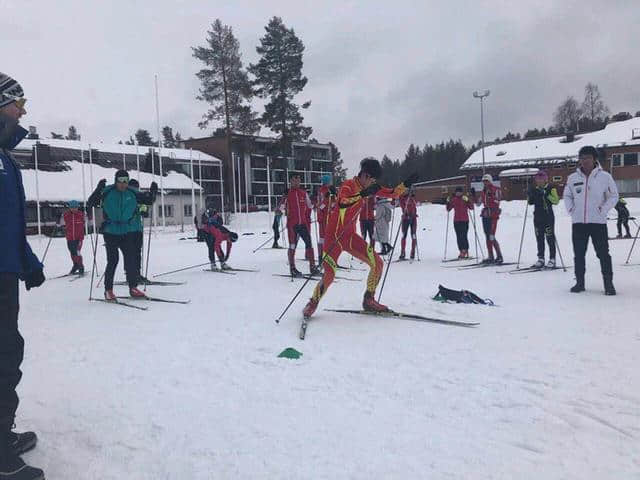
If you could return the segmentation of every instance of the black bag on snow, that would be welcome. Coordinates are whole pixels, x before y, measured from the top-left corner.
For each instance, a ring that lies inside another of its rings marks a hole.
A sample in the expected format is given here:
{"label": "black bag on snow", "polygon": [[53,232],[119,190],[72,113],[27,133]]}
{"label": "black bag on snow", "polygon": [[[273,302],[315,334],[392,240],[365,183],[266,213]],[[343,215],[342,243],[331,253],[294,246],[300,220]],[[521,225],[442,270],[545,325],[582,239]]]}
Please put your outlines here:
{"label": "black bag on snow", "polygon": [[438,293],[433,298],[434,300],[443,301],[452,301],[458,303],[475,304],[494,305],[493,301],[489,299],[483,299],[474,293],[467,290],[455,290],[449,289],[441,285],[439,285]]}

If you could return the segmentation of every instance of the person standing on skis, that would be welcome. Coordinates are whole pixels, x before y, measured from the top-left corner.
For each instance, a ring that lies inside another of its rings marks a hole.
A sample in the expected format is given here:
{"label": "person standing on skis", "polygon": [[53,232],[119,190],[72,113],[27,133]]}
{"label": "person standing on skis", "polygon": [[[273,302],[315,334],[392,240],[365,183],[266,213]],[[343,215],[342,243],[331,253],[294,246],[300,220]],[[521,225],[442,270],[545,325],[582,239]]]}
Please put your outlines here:
{"label": "person standing on skis", "polygon": [[458,259],[464,259],[469,258],[468,248],[469,249],[468,235],[469,225],[469,210],[473,210],[474,207],[472,202],[468,196],[463,194],[463,187],[456,187],[454,196],[447,201],[446,208],[448,212],[454,209],[454,218],[453,222],[454,230],[456,234],[457,244],[459,251]]}
{"label": "person standing on skis", "polygon": [[295,251],[299,237],[305,244],[305,257],[309,263],[310,275],[316,274],[316,270],[313,247],[308,224],[309,212],[313,207],[311,201],[307,192],[301,188],[301,177],[297,172],[290,175],[290,186],[285,201],[285,205],[287,217],[287,228],[289,244],[288,257],[291,275],[295,277],[299,277],[303,274],[295,268]]}
{"label": "person standing on skis", "polygon": [[499,244],[496,238],[496,234],[497,226],[501,211],[499,206],[502,195],[500,188],[495,186],[492,182],[492,177],[489,173],[482,176],[484,187],[476,204],[483,207],[480,215],[482,219],[483,229],[485,234],[488,256],[482,263],[488,263],[503,264],[503,258]]}
{"label": "person standing on skis", "polygon": [[84,275],[84,270],[83,259],[80,253],[85,233],[85,214],[80,208],[79,202],[75,200],[71,200],[68,204],[68,208],[63,214],[60,219],[60,227],[64,226],[68,250],[69,250],[73,265],[69,274],[75,274]]}
{"label": "person standing on skis", "polygon": [[116,301],[117,298],[113,291],[113,280],[116,268],[119,261],[119,250],[123,253],[126,277],[131,297],[144,298],[145,294],[137,288],[139,281],[137,273],[135,247],[131,233],[135,229],[134,225],[139,203],[152,205],[157,192],[157,184],[152,181],[149,193],[142,193],[129,187],[130,176],[126,170],[118,170],[115,175],[114,184],[106,187],[106,179],[101,180],[87,202],[87,209],[96,206],[102,206],[104,218],[100,231],[103,235],[107,256],[107,265],[105,269],[104,279],[105,291],[104,296],[107,301]]}
{"label": "person standing on skis", "polygon": [[[135,275],[137,275],[139,283],[144,284],[148,284],[149,280],[142,275],[142,254],[144,239],[144,217],[148,217],[149,206],[144,203],[139,203],[136,214],[131,223],[131,230],[129,234],[132,238],[132,243],[136,265]],[[129,188],[134,190],[137,194],[139,191],[139,182],[135,179],[130,179]]]}
{"label": "person standing on skis", "polygon": [[616,295],[616,291],[612,281],[613,276],[612,261],[609,253],[608,234],[606,221],[608,212],[615,206],[619,198],[618,192],[615,182],[610,174],[602,169],[597,161],[598,153],[594,146],[583,146],[579,152],[579,166],[576,171],[569,176],[563,194],[565,206],[572,219],[572,238],[576,284],[569,290],[573,293],[579,293],[585,291],[585,257],[589,239],[591,238],[596,254],[600,261],[601,271],[606,295]]}
{"label": "person standing on skis", "polygon": [[402,218],[402,228],[401,251],[399,258],[399,260],[405,260],[406,256],[405,257],[406,238],[410,227],[411,229],[411,250],[410,257],[413,261],[415,257],[415,253],[417,242],[417,238],[416,234],[417,228],[417,205],[414,192],[408,192],[400,198],[400,205],[403,213]]}
{"label": "person standing on skis", "polygon": [[547,173],[543,171],[539,171],[534,177],[535,185],[529,190],[528,197],[528,205],[534,205],[534,227],[537,245],[537,262],[532,266],[536,268],[543,268],[545,265],[545,237],[549,247],[549,261],[547,265],[548,268],[555,268],[556,264],[556,239],[554,230],[555,220],[553,206],[559,204],[559,197],[556,188],[548,183],[548,177]]}
{"label": "person standing on skis", "polygon": [[322,265],[322,259],[324,242],[326,225],[329,210],[332,203],[332,195],[335,196],[336,190],[331,184],[332,179],[330,174],[324,174],[322,177],[322,185],[316,193],[314,205],[316,212],[318,231],[318,264]]}
{"label": "person standing on skis", "polygon": [[356,231],[356,224],[361,208],[361,204],[367,197],[376,195],[389,198],[396,198],[404,194],[417,178],[417,174],[413,174],[404,182],[392,189],[383,187],[377,183],[382,173],[382,168],[377,160],[369,158],[361,161],[359,174],[341,185],[337,197],[337,207],[331,210],[327,224],[326,237],[327,242],[325,255],[323,257],[324,275],[316,286],[312,296],[303,311],[304,318],[309,318],[316,310],[319,302],[334,280],[340,254],[345,251],[353,255],[360,260],[368,264],[370,269],[367,281],[367,285],[363,300],[363,309],[369,311],[388,311],[388,307],[377,302],[374,297],[376,289],[381,277],[383,268],[383,262],[381,258],[374,250]]}
{"label": "person standing on skis", "polygon": [[375,240],[381,244],[381,250],[380,255],[384,256],[390,253],[393,249],[389,242],[389,227],[393,214],[393,207],[390,200],[386,198],[379,197],[376,199],[375,220]]}
{"label": "person standing on skis", "polygon": [[625,238],[630,238],[632,237],[630,232],[629,225],[630,214],[628,209],[624,198],[620,197],[618,201],[615,206],[616,211],[618,216],[617,221],[617,238],[622,238],[622,226],[624,225],[626,232]]}

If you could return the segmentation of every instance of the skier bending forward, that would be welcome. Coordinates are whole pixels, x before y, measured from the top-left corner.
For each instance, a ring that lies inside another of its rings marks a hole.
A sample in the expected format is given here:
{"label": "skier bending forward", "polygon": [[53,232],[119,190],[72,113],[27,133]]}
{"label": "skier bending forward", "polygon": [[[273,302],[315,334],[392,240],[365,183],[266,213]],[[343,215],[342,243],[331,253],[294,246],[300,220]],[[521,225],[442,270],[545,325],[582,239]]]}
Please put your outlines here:
{"label": "skier bending forward", "polygon": [[374,294],[381,277],[383,268],[383,262],[381,258],[374,250],[356,231],[356,225],[360,211],[363,198],[375,195],[388,198],[399,198],[411,185],[416,180],[417,174],[413,174],[401,184],[392,189],[383,187],[376,183],[382,172],[380,164],[376,159],[364,159],[360,165],[360,173],[352,179],[345,181],[340,187],[337,198],[338,208],[331,208],[325,232],[325,249],[323,259],[324,273],[322,278],[316,286],[312,296],[303,311],[304,318],[309,318],[315,311],[321,298],[326,292],[334,279],[337,266],[337,261],[341,253],[345,251],[369,265],[370,270],[367,280],[367,286],[363,301],[363,309],[369,311],[388,311],[387,307],[375,301]]}

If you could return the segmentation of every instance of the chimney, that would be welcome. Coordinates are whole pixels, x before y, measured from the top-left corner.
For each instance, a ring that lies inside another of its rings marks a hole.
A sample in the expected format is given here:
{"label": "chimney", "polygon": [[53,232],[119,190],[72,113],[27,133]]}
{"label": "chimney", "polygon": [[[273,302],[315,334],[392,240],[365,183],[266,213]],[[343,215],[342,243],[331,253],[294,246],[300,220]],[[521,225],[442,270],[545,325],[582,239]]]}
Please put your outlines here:
{"label": "chimney", "polygon": [[566,137],[566,143],[570,143],[574,141],[575,139],[575,132],[571,131],[568,131]]}
{"label": "chimney", "polygon": [[29,126],[28,129],[29,130],[28,139],[39,139],[39,134],[38,136],[37,130],[35,126]]}

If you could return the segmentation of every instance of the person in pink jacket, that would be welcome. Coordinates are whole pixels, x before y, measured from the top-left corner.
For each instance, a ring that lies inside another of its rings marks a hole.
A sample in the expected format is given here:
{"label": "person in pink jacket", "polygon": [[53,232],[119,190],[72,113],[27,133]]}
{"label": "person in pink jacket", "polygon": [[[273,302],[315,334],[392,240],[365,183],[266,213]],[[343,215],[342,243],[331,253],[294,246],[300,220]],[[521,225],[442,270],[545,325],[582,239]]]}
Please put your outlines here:
{"label": "person in pink jacket", "polygon": [[84,275],[84,270],[83,259],[80,253],[85,233],[85,214],[80,208],[79,202],[73,200],[68,203],[68,209],[63,214],[61,218],[61,224],[65,229],[65,236],[67,241],[67,245],[73,264],[73,266],[69,274],[75,274]]}
{"label": "person in pink jacket", "polygon": [[468,237],[469,221],[468,211],[474,208],[473,203],[467,195],[464,195],[462,187],[456,187],[455,194],[452,198],[450,198],[446,206],[447,211],[454,210],[454,215],[453,224],[456,235],[459,252],[459,259],[469,258],[468,248],[469,249]]}

